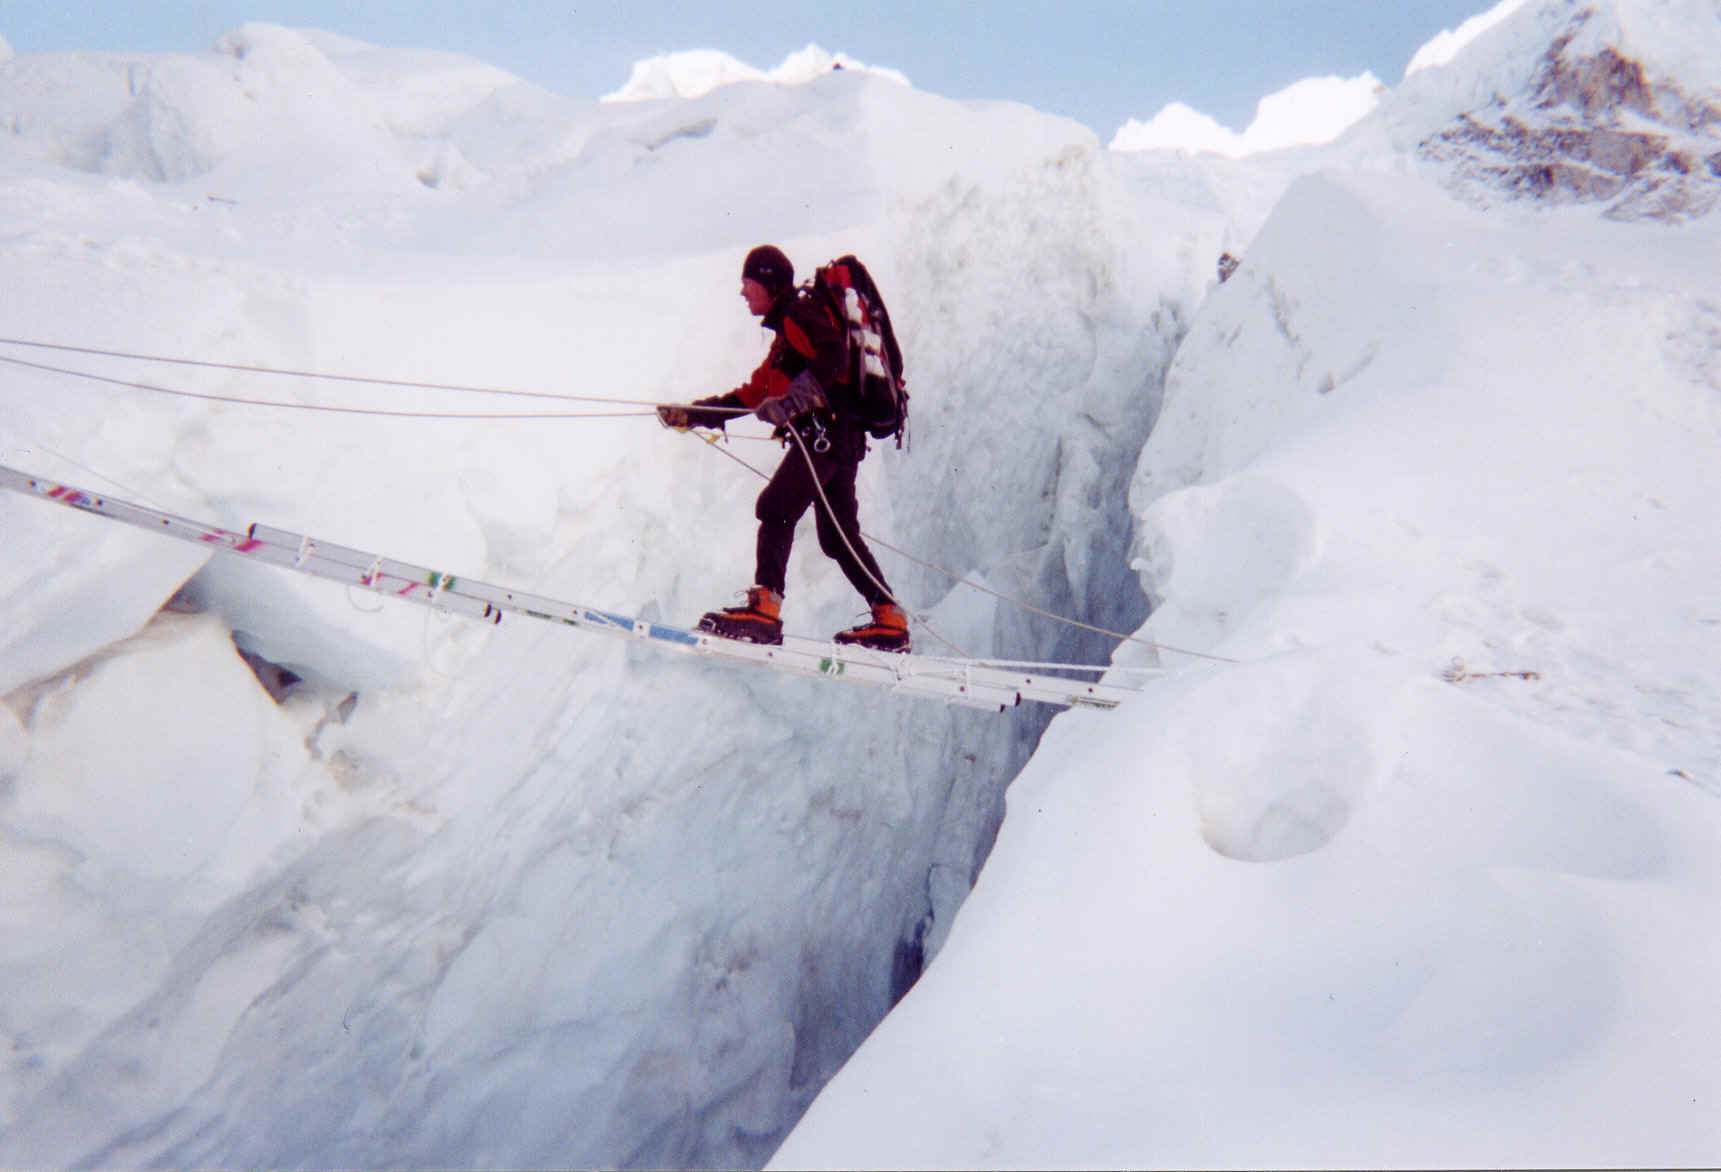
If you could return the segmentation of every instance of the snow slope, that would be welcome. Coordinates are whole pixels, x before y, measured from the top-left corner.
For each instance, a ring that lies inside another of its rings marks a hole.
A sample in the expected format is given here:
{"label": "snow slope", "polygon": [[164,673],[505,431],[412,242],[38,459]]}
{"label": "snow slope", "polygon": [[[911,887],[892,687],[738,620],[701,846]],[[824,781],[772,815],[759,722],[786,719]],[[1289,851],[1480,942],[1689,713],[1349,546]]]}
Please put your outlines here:
{"label": "snow slope", "polygon": [[[1037,712],[988,717],[864,691],[664,659],[648,649],[515,623],[471,625],[238,563],[11,495],[0,501],[0,760],[1,958],[0,1165],[756,1166],[936,949],[991,842],[1007,784],[1044,726]],[[930,561],[1100,626],[1132,628],[1146,612],[1128,564],[1127,482],[1139,451],[1219,217],[1196,208],[1169,231],[1140,230],[1162,207],[1118,175],[1086,129],[1015,106],[956,104],[846,69],[798,88],[737,84],[687,102],[569,103],[460,59],[373,48],[317,33],[249,25],[204,53],[27,55],[1,64],[0,241],[7,263],[0,336],[251,365],[610,397],[634,403],[527,403],[613,419],[433,422],[224,405],[69,378],[44,364],[206,395],[416,411],[520,410],[521,400],[294,380],[2,346],[0,461],[236,528],[254,520],[596,606],[688,621],[748,583],[755,479],[700,443],[659,429],[648,404],[726,390],[758,361],[763,339],[734,294],[744,250],[774,238],[804,265],[851,249],[867,257],[892,303],[916,388],[914,444],[867,461],[863,516],[871,531]],[[901,594],[969,652],[1033,659],[1103,655],[1105,640],[1044,625],[884,553]],[[812,634],[848,625],[859,606],[832,565],[805,549],[791,568],[789,625]],[[242,651],[303,678],[277,706],[234,651]],[[740,437],[732,453],[768,468],[776,447]]]}
{"label": "snow slope", "polygon": [[1718,754],[1715,464],[1721,421],[1711,278],[1721,246],[1716,224],[1671,231],[1599,224],[1585,215],[1498,216],[1466,211],[1418,183],[1325,174],[1287,192],[1235,278],[1209,300],[1182,348],[1134,487],[1144,581],[1160,603],[1143,634],[1239,660],[1179,673],[1116,716],[1062,716],[1014,786],[998,847],[937,963],[823,1095],[775,1161],[791,1166],[1690,1166],[1720,1151],[1712,989],[1721,969]]}
{"label": "snow slope", "polygon": [[[1183,670],[1116,714],[1060,716],[1011,792],[999,843],[937,962],[830,1085],[774,1158],[777,1167],[1704,1166],[1721,1151],[1715,986],[1721,975],[1721,804],[1721,610],[1717,609],[1721,340],[1713,275],[1721,264],[1721,224],[1712,216],[1669,225],[1599,219],[1597,205],[1475,207],[1450,201],[1448,171],[1366,153],[1380,141],[1367,126],[1330,156],[1348,165],[1296,181],[1272,210],[1238,273],[1202,306],[1169,374],[1163,411],[1132,484],[1137,563],[1156,608],[1142,635],[1234,659]],[[1528,6],[1498,31],[1544,59],[1531,31],[1571,6]],[[1639,27],[1657,8],[1620,2],[1590,18],[1591,27]],[[1645,57],[1644,72],[1702,92],[1676,57]],[[1441,85],[1474,91],[1476,60],[1460,53]],[[1402,128],[1425,87],[1383,107],[1381,120]]]}

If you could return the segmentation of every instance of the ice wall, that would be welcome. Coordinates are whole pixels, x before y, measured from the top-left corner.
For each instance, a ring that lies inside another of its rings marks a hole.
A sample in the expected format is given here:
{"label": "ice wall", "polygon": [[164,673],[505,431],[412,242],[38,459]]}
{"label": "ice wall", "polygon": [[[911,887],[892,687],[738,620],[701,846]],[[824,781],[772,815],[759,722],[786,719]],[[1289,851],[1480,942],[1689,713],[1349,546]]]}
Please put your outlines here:
{"label": "ice wall", "polygon": [[[1040,728],[1029,712],[993,718],[862,691],[736,671],[530,624],[468,625],[249,566],[199,560],[168,544],[92,545],[100,522],[15,497],[0,502],[8,548],[38,551],[5,585],[7,694],[0,716],[0,851],[23,882],[0,895],[13,949],[4,962],[3,1164],[756,1165],[935,951],[997,828],[1002,792]],[[470,71],[265,27],[192,59],[25,58],[0,71],[0,104],[29,131],[0,146],[0,217],[9,272],[0,310],[12,335],[243,363],[666,401],[721,391],[746,376],[764,344],[733,292],[745,247],[774,238],[804,265],[853,249],[871,262],[903,331],[917,413],[912,447],[868,459],[862,521],[893,544],[1045,606],[1113,626],[1140,618],[1141,596],[1125,563],[1121,486],[1155,414],[1161,372],[1189,310],[1193,241],[1213,236],[1212,215],[1143,202],[1080,127],[1008,105],[960,106],[880,80],[836,74],[797,90],[735,85],[691,103],[572,106],[514,85],[469,92]],[[0,440],[7,462],[236,527],[255,520],[588,604],[688,621],[748,583],[755,480],[701,444],[641,420],[432,423],[215,406],[9,367]],[[881,553],[903,594],[968,652],[1031,657],[1095,652]],[[434,411],[489,404],[427,391],[270,383],[233,372],[151,369],[145,379],[205,393]],[[819,633],[847,625],[860,604],[808,540],[790,576],[790,628]],[[277,707],[241,667],[232,643],[304,677]],[[250,77],[291,108],[234,124],[235,80]],[[418,171],[425,154],[468,161],[470,183],[431,185]],[[774,446],[736,439],[733,452],[769,468]],[[180,153],[162,152],[168,106],[181,113]],[[95,140],[154,144],[146,152],[89,154]],[[85,369],[136,380],[137,367],[93,359]],[[187,574],[174,613],[146,621]]]}

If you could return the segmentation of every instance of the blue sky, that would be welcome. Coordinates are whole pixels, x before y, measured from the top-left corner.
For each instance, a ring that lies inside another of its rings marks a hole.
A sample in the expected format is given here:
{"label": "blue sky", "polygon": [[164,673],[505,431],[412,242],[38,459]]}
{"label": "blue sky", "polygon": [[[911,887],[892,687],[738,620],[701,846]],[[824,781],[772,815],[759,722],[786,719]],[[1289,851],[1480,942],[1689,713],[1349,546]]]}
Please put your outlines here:
{"label": "blue sky", "polygon": [[954,98],[1008,98],[1084,121],[1106,140],[1128,117],[1148,118],[1169,101],[1182,101],[1239,130],[1252,118],[1257,99],[1305,77],[1332,74],[1348,77],[1369,70],[1394,85],[1414,50],[1440,31],[1490,7],[1492,0],[1024,0],[994,4],[965,0],[842,0],[833,4],[777,0],[498,0],[147,0],[5,0],[0,5],[0,32],[19,54],[62,49],[204,49],[222,32],[250,20],[323,28],[380,44],[464,51],[571,97],[594,98],[625,83],[632,62],[664,51],[715,47],[763,69],[810,42],[904,72],[917,87]]}

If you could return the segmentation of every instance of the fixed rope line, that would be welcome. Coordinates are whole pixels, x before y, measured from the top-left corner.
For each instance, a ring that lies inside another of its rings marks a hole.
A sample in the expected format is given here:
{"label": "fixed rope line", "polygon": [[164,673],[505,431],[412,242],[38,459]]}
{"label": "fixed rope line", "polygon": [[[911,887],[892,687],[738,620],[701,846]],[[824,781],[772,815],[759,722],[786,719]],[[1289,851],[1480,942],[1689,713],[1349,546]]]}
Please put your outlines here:
{"label": "fixed rope line", "polygon": [[155,355],[4,337],[0,337],[1,344],[93,356],[236,372],[412,389],[492,395],[628,406],[655,407],[653,403],[633,399],[576,395],[564,393],[428,382],[327,372],[317,372]]}
{"label": "fixed rope line", "polygon": [[[0,336],[0,344],[117,359],[277,376],[446,392],[482,394],[640,407],[652,410],[608,412],[433,412],[288,402],[219,395],[170,388],[0,355],[0,363],[136,390],[215,403],[374,417],[464,421],[535,421],[565,419],[640,418],[654,416],[661,404],[642,400],[419,381],[300,370],[157,355]],[[1058,623],[1159,650],[1225,663],[1238,662],[1227,658],[1173,647],[1055,614],[961,577],[862,530],[861,535],[867,540],[929,570],[1023,610]],[[701,436],[709,445],[763,479],[770,479],[766,473],[717,445],[715,439]],[[913,616],[932,635],[964,656],[962,650],[931,628],[920,615]],[[716,409],[738,415],[751,413],[746,408]],[[822,500],[825,495],[815,473],[814,483]],[[764,440],[770,437],[740,436],[735,439]],[[802,447],[811,472],[811,459]]]}
{"label": "fixed rope line", "polygon": [[512,421],[574,419],[630,418],[652,416],[655,411],[509,413],[505,412],[433,412],[288,402],[219,395],[165,387],[30,361],[0,354],[0,363],[78,378],[119,387],[165,395],[230,405],[264,407],[352,415],[400,418],[472,421]]}
{"label": "fixed rope line", "polygon": [[965,650],[941,634],[920,614],[911,612],[896,597],[886,584],[880,581],[866,565],[843,528],[837,521],[837,516],[829,501],[803,437],[791,425],[785,429],[793,439],[805,462],[812,482],[831,525],[837,532],[855,563],[872,583],[897,607],[914,618],[927,633],[956,652],[959,657],[971,658]]}
{"label": "fixed rope line", "polygon": [[[905,551],[863,529],[860,535],[868,541],[947,578],[956,584],[969,587],[1023,610],[1062,624],[1162,651],[1218,662],[1236,664],[1237,660],[1170,646],[1083,622],[1045,610],[972,581]],[[715,437],[701,434],[699,438],[713,449],[763,479],[769,480],[769,474],[724,448]]]}

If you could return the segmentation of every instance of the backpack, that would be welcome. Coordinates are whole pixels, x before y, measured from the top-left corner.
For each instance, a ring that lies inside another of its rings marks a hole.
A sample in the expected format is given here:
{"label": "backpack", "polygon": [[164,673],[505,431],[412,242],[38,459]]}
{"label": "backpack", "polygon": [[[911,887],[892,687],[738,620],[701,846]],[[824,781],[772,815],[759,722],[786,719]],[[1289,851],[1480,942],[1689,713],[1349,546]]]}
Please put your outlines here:
{"label": "backpack", "polygon": [[866,267],[851,253],[817,269],[811,284],[813,295],[824,302],[846,330],[848,380],[833,391],[833,409],[859,422],[875,440],[894,437],[900,449],[907,422],[908,395],[902,380],[903,360],[886,307]]}

